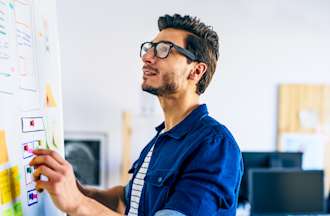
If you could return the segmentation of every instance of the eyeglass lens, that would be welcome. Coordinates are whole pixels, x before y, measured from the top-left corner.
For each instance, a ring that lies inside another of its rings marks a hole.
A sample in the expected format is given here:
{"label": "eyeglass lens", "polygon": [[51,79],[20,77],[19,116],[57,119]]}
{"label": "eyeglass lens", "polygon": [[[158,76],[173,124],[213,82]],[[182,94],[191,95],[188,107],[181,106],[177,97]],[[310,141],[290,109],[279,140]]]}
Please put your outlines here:
{"label": "eyeglass lens", "polygon": [[150,50],[148,49],[154,48],[154,56],[155,54],[160,58],[165,58],[167,57],[169,53],[171,48],[171,44],[160,42],[161,43],[156,43],[154,44],[150,42],[147,42],[143,44],[141,48],[140,55],[142,57]]}

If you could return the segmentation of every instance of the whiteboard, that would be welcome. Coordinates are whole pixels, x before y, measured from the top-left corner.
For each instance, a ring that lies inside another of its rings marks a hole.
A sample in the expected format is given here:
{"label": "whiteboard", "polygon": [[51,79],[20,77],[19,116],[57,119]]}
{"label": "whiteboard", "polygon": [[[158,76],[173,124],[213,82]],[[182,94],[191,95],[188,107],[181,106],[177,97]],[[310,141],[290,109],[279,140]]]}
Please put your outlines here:
{"label": "whiteboard", "polygon": [[27,166],[33,157],[31,150],[37,148],[46,148],[55,150],[64,156],[62,110],[60,66],[56,11],[56,0],[0,0],[0,216],[11,216],[26,215],[41,216],[64,215],[53,204],[46,192],[38,193],[35,189],[35,184],[32,180],[33,167]]}

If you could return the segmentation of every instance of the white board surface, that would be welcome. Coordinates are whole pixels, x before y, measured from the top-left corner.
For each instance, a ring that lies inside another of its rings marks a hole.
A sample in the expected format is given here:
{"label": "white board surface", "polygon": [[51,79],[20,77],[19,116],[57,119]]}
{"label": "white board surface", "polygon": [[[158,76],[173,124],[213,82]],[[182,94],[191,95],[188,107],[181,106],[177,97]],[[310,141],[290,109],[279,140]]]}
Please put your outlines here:
{"label": "white board surface", "polygon": [[43,216],[64,215],[54,205],[46,192],[39,193],[35,191],[35,184],[32,180],[33,167],[27,166],[33,157],[31,150],[37,148],[48,148],[58,151],[62,156],[64,152],[62,113],[61,82],[56,10],[56,0],[0,0],[0,216],[13,216],[24,215]]}

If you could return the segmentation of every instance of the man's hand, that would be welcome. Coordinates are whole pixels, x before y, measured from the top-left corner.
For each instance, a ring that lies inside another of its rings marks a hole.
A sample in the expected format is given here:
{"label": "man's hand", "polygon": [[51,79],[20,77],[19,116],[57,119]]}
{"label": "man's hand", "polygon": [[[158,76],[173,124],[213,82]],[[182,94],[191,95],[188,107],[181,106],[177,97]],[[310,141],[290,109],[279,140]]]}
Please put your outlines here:
{"label": "man's hand", "polygon": [[[79,205],[83,202],[86,197],[80,192],[76,184],[76,180],[74,175],[72,166],[57,153],[55,151],[39,149],[32,152],[37,156],[31,160],[30,165],[36,168],[33,174],[36,182],[36,190],[46,189],[49,193],[53,201],[58,208],[63,211],[69,214],[76,212]],[[40,179],[41,174],[47,177],[48,181]]]}

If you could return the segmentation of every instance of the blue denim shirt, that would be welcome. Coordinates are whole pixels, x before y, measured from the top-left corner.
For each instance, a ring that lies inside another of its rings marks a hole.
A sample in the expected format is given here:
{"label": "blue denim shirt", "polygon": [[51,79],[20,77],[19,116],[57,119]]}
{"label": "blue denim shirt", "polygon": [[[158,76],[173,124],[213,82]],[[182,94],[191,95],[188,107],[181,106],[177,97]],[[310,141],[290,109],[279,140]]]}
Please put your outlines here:
{"label": "blue denim shirt", "polygon": [[[176,215],[172,212],[180,213],[188,216],[193,215],[204,216],[218,215],[233,216],[236,214],[237,201],[240,183],[243,171],[243,162],[239,148],[235,140],[227,128],[208,115],[207,107],[204,103],[194,110],[181,122],[173,128],[165,133],[159,134],[165,127],[164,122],[156,128],[157,134],[146,146],[142,151],[139,158],[134,162],[132,167],[128,172],[133,174],[134,179],[147,154],[154,144],[153,154],[149,166],[141,196],[139,208],[139,215],[153,216],[165,212],[165,215]],[[127,201],[126,215],[128,213],[132,186],[132,180],[125,188]]]}

